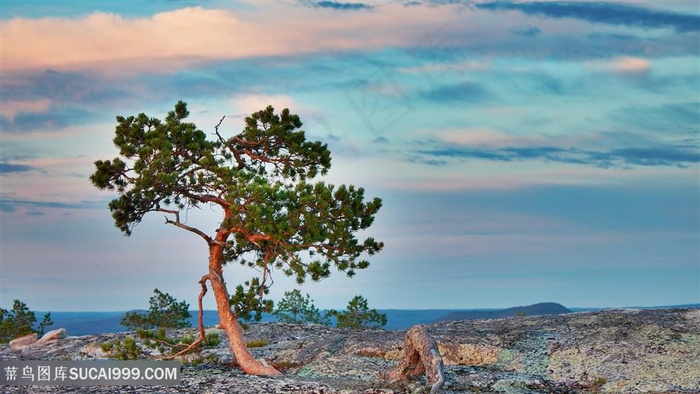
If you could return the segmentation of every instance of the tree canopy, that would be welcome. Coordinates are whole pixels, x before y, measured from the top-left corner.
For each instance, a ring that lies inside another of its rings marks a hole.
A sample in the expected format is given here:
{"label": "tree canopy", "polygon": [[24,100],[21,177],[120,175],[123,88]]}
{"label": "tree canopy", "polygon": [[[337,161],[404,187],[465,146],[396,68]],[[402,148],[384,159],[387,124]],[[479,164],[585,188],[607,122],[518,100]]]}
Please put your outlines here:
{"label": "tree canopy", "polygon": [[[185,102],[179,102],[163,121],[142,114],[128,117],[118,116],[114,142],[121,156],[111,160],[98,160],[90,181],[98,188],[117,191],[120,195],[109,204],[116,226],[127,235],[131,235],[134,227],[148,212],[162,212],[169,215],[166,222],[196,234],[210,244],[218,242],[216,238],[180,221],[180,212],[207,204],[217,205],[225,212],[220,228],[231,235],[224,245],[224,262],[236,261],[252,266],[282,269],[286,275],[294,275],[301,284],[309,275],[315,281],[329,276],[332,265],[352,276],[356,270],[366,268],[369,263],[359,258],[362,253],[374,254],[383,247],[371,237],[359,242],[354,235],[356,231],[370,227],[381,204],[379,197],[365,203],[363,188],[342,185],[338,187],[322,182],[311,184],[306,181],[320,174],[326,174],[331,164],[330,152],[325,144],[315,141],[307,141],[299,117],[285,109],[278,115],[271,106],[246,118],[244,131],[226,140],[216,126],[216,139],[211,140],[192,123],[184,122],[189,114]],[[322,259],[303,260],[305,250],[311,258],[322,254]]]}

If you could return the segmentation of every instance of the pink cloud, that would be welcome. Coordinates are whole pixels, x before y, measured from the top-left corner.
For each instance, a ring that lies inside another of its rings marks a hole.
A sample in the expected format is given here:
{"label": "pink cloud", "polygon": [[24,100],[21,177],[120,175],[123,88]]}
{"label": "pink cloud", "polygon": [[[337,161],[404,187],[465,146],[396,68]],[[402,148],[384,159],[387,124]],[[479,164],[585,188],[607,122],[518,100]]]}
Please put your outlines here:
{"label": "pink cloud", "polygon": [[237,97],[232,100],[232,105],[236,111],[241,112],[247,116],[252,113],[260,110],[266,108],[267,105],[272,105],[276,111],[280,111],[285,108],[295,108],[295,111],[298,111],[299,106],[291,96],[283,95],[250,94],[243,96]]}
{"label": "pink cloud", "polygon": [[31,101],[27,100],[15,101],[10,101],[4,102],[0,108],[0,116],[1,116],[13,121],[16,115],[20,113],[42,113],[47,111],[51,105],[51,101],[47,99],[41,99],[39,100]]}
{"label": "pink cloud", "polygon": [[614,60],[610,65],[612,69],[618,72],[624,73],[641,74],[651,71],[651,65],[649,61],[645,59],[640,58],[628,57],[622,57]]}
{"label": "pink cloud", "polygon": [[[144,60],[191,58],[214,58],[223,54],[245,56],[264,54],[266,47],[233,45],[236,51],[229,49],[236,41],[246,41],[256,34],[255,27],[240,21],[228,11],[207,10],[198,7],[157,14],[149,19],[128,19],[112,14],[95,13],[78,20],[51,18],[37,20],[17,19],[7,22],[3,30],[3,71],[12,71],[46,67],[63,69],[68,68],[93,67],[117,63],[126,71],[129,67],[148,67]],[[162,67],[164,62],[158,62],[158,67]]]}
{"label": "pink cloud", "polygon": [[50,68],[59,69],[96,69],[106,73],[115,72],[124,73],[144,71],[172,71],[193,63],[207,60],[295,54],[326,50],[344,50],[360,48],[374,48],[386,45],[414,45],[422,41],[425,34],[455,19],[449,7],[404,7],[397,5],[387,6],[376,12],[333,13],[331,18],[328,10],[261,3],[255,12],[233,12],[228,10],[194,7],[156,14],[149,18],[126,18],[116,14],[94,13],[79,19],[57,18],[30,19],[18,18],[4,22],[2,32],[2,73]]}
{"label": "pink cloud", "polygon": [[523,138],[511,135],[500,131],[482,128],[478,129],[454,130],[440,133],[439,138],[446,143],[468,146],[490,147],[516,145],[518,146],[529,143],[534,137]]}
{"label": "pink cloud", "polygon": [[652,69],[651,63],[649,60],[635,57],[624,56],[604,61],[599,61],[590,63],[590,68],[619,74],[636,75],[648,74]]}

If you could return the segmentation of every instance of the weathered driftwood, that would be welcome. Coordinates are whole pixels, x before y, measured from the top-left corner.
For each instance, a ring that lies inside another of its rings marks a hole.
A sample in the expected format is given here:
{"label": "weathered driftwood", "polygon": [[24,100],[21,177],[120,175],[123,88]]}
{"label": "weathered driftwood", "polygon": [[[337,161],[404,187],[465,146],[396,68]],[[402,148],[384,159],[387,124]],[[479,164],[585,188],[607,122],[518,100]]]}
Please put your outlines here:
{"label": "weathered driftwood", "polygon": [[406,331],[403,356],[398,366],[393,369],[386,374],[386,378],[390,381],[394,382],[400,380],[404,380],[425,373],[427,384],[431,387],[430,394],[435,393],[441,388],[445,381],[443,363],[442,358],[439,352],[437,343],[428,333],[424,326],[417,325]]}

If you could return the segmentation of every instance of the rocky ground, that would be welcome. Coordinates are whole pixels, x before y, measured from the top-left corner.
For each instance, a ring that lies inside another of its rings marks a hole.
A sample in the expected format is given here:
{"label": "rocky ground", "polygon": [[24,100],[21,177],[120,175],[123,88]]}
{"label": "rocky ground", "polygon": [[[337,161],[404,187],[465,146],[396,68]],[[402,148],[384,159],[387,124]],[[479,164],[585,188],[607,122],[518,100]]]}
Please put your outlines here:
{"label": "rocky ground", "polygon": [[[562,315],[448,322],[427,326],[428,332],[438,341],[446,370],[446,382],[440,392],[449,393],[700,393],[700,309],[668,309],[664,310],[613,310]],[[285,372],[283,378],[266,378],[243,375],[235,366],[223,332],[213,327],[206,330],[220,334],[222,340],[218,347],[205,349],[201,359],[183,367],[181,385],[171,387],[137,386],[78,387],[6,386],[0,388],[9,393],[153,393],[348,393],[413,393],[426,392],[422,381],[389,384],[382,379],[383,373],[395,366],[402,352],[404,331],[349,331],[315,325],[295,325],[275,323],[251,324],[245,334],[255,356]],[[20,352],[11,350],[7,345],[0,346],[0,359],[63,360],[103,359],[108,357],[100,344],[134,334],[119,333],[58,339],[39,346],[31,346]],[[193,329],[173,333],[197,335]]]}

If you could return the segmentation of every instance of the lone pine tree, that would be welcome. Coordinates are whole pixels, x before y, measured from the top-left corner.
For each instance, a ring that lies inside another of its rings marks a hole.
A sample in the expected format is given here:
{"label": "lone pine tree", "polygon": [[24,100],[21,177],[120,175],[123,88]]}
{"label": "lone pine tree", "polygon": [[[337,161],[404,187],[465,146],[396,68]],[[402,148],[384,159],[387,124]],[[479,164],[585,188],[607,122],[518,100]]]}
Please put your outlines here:
{"label": "lone pine tree", "polygon": [[309,294],[303,296],[300,290],[294,289],[294,290],[285,292],[283,299],[278,302],[273,314],[281,321],[288,323],[305,323],[328,324],[329,322],[326,316],[322,316],[318,308],[316,308]]}
{"label": "lone pine tree", "polygon": [[[371,238],[357,240],[356,233],[371,226],[381,204],[380,198],[365,201],[364,188],[342,185],[337,187],[323,182],[310,183],[317,175],[325,175],[331,166],[330,152],[324,143],[307,140],[299,117],[285,109],[279,114],[270,106],[245,118],[245,126],[239,134],[226,138],[218,132],[223,120],[216,126],[212,141],[192,123],[184,122],[189,115],[185,102],[179,102],[163,121],[143,114],[126,117],[118,116],[113,142],[119,150],[119,158],[95,161],[96,170],[89,178],[98,189],[117,191],[118,196],[108,204],[116,225],[127,237],[147,213],[156,212],[166,214],[165,223],[194,234],[204,240],[208,248],[208,269],[199,282],[200,336],[193,346],[205,339],[201,319],[202,300],[209,282],[214,293],[221,324],[225,330],[237,362],[246,373],[261,375],[279,375],[278,370],[254,359],[246,347],[240,327],[232,310],[228,291],[223,276],[223,265],[234,262],[257,268],[261,277],[258,282],[262,295],[272,270],[278,270],[302,283],[309,277],[315,281],[328,277],[333,266],[350,276],[370,265],[364,256],[379,252],[384,245]],[[220,209],[222,219],[212,234],[181,221],[181,214],[202,206],[211,206]]]}
{"label": "lone pine tree", "polygon": [[342,328],[362,329],[363,328],[380,328],[386,326],[387,322],[387,315],[378,312],[376,309],[369,309],[367,299],[359,294],[349,301],[346,311],[340,311],[331,310],[328,315],[336,317],[337,327]]}

